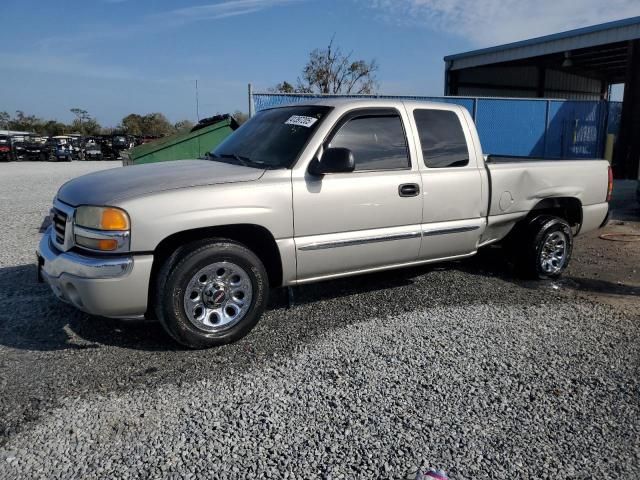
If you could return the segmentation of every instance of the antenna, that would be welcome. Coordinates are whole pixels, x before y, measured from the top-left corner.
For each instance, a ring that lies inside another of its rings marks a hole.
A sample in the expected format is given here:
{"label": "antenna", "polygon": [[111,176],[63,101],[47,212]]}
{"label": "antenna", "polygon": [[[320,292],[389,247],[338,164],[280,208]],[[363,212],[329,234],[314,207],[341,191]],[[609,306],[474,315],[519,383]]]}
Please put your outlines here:
{"label": "antenna", "polygon": [[196,78],[195,82],[195,86],[196,104],[196,113],[198,123],[200,121],[199,114],[199,107],[198,88],[198,81]]}

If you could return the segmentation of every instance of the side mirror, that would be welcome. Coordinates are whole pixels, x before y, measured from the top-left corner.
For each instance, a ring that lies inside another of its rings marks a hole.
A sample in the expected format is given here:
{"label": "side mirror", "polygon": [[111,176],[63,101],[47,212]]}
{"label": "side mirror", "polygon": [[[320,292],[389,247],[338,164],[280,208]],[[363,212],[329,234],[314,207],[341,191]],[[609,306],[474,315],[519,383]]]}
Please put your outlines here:
{"label": "side mirror", "polygon": [[309,172],[313,175],[322,175],[330,173],[344,173],[353,172],[355,168],[355,162],[353,154],[348,148],[330,148],[325,150],[320,161],[314,159],[309,166]]}

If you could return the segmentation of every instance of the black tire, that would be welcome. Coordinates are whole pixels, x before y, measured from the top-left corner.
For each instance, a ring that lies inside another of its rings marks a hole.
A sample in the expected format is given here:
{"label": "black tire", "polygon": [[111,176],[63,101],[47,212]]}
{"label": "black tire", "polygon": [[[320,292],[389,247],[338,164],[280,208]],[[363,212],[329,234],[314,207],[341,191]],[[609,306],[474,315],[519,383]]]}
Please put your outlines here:
{"label": "black tire", "polygon": [[[226,239],[209,239],[185,245],[177,249],[164,263],[156,277],[155,311],[158,319],[168,334],[177,342],[192,349],[201,349],[219,346],[237,341],[248,334],[258,322],[267,304],[269,287],[267,274],[264,265],[256,255],[242,244]],[[251,281],[252,293],[249,309],[240,320],[226,329],[218,332],[210,332],[198,327],[190,320],[185,311],[185,290],[194,276],[202,269],[219,262],[230,262],[242,268]]]}
{"label": "black tire", "polygon": [[[547,215],[541,215],[533,220],[521,229],[520,234],[516,236],[512,247],[516,258],[516,265],[520,273],[527,278],[534,279],[554,279],[560,277],[570,263],[573,245],[573,235],[571,227],[563,218]],[[548,250],[544,247],[548,240],[554,240],[558,240],[558,245],[563,245],[564,254],[558,262],[555,256],[549,261]]]}

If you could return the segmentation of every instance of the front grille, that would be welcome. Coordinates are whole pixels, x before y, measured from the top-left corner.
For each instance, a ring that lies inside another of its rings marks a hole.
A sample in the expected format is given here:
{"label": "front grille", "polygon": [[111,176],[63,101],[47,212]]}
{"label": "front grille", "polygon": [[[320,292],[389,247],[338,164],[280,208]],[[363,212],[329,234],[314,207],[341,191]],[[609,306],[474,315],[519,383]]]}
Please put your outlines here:
{"label": "front grille", "polygon": [[59,245],[63,246],[65,242],[65,235],[67,219],[67,215],[63,212],[53,207],[52,212],[52,222],[54,230],[55,240]]}

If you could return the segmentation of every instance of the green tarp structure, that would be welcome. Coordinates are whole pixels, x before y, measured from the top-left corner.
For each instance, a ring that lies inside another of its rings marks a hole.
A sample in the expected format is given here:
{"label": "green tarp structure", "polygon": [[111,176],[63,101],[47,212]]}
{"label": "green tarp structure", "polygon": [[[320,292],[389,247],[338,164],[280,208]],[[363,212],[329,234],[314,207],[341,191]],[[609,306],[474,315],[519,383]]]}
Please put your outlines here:
{"label": "green tarp structure", "polygon": [[189,132],[175,134],[146,144],[140,145],[122,153],[124,166],[176,160],[201,158],[216,147],[234,131],[238,126],[237,122],[230,115],[225,115],[203,120]]}

